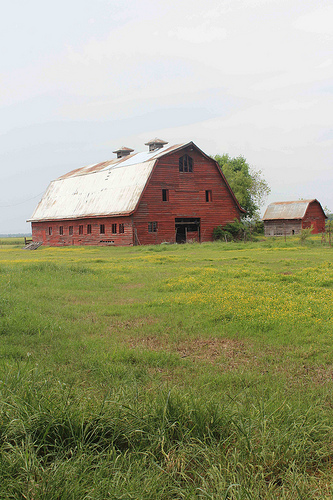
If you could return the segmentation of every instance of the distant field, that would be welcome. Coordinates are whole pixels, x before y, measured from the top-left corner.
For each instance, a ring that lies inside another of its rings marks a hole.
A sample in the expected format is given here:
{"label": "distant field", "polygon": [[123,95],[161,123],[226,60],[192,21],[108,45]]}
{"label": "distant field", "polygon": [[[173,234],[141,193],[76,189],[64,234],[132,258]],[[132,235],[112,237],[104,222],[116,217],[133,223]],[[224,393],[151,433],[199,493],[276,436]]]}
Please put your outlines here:
{"label": "distant field", "polygon": [[11,245],[0,243],[0,499],[72,499],[140,499],[145,500],[220,499],[333,499],[333,249],[314,238],[302,245],[295,239],[286,241],[273,239],[257,243],[222,243],[123,248],[70,247],[64,248],[40,248],[36,251],[23,251],[21,241],[13,240]]}
{"label": "distant field", "polygon": [[0,237],[0,248],[3,246],[24,246],[24,237]]}

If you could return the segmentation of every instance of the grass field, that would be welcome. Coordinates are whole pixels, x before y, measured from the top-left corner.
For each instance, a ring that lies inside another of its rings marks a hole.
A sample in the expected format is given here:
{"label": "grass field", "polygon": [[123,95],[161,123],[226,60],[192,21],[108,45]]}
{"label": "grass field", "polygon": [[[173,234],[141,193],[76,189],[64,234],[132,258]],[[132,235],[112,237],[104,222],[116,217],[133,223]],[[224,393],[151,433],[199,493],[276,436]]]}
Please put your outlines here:
{"label": "grass field", "polygon": [[36,251],[23,251],[19,239],[0,246],[0,499],[59,500],[149,499],[153,500],[208,499],[213,500],[264,499],[333,499],[333,249],[313,239],[301,246],[297,239],[286,241],[273,239],[257,243],[224,243],[125,248],[95,247],[40,248]]}

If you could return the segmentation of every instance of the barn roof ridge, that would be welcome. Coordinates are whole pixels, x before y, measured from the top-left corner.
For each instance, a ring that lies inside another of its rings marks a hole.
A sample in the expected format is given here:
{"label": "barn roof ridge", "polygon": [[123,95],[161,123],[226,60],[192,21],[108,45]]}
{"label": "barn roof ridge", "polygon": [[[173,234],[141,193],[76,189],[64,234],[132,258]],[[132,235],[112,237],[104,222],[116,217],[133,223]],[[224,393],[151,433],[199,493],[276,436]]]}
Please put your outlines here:
{"label": "barn roof ridge", "polygon": [[111,170],[115,168],[126,167],[130,165],[135,165],[156,159],[186,146],[193,143],[184,143],[176,144],[167,148],[165,148],[153,151],[145,151],[133,153],[120,158],[116,158],[76,168],[60,176],[56,180],[60,180],[66,178],[97,173],[95,172]]}
{"label": "barn roof ridge", "polygon": [[304,217],[307,210],[310,204],[315,202],[319,204],[326,218],[326,215],[323,210],[320,203],[317,199],[313,198],[311,199],[305,199],[293,201],[285,201],[273,202],[268,205],[262,218],[263,221],[267,220],[300,219]]}
{"label": "barn roof ridge", "polygon": [[285,204],[302,203],[310,203],[314,201],[318,201],[317,199],[313,198],[311,199],[305,199],[293,200],[281,201],[275,202],[271,202],[270,205],[279,204]]}

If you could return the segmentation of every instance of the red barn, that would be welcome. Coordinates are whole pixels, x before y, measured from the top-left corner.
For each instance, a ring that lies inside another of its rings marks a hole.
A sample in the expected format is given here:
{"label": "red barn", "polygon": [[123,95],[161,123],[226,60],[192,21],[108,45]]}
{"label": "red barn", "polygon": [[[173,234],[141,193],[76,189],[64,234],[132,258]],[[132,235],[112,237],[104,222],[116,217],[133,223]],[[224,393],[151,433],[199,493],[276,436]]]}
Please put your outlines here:
{"label": "red barn", "polygon": [[135,154],[130,148],[122,148],[116,151],[118,158],[102,163],[77,169],[52,181],[31,218],[33,241],[53,246],[76,245],[119,245],[158,244],[164,242],[209,241],[213,240],[213,229],[239,218],[244,211],[237,201],[216,161],[204,153],[193,142],[166,147],[162,147],[167,143],[158,139],[148,142],[149,151]]}
{"label": "red barn", "polygon": [[325,224],[326,216],[320,204],[315,198],[311,200],[303,200],[284,202],[278,202],[272,203],[268,206],[262,219],[264,222],[265,236],[278,236],[299,234],[302,229],[313,227],[312,234],[324,233],[325,229]]}

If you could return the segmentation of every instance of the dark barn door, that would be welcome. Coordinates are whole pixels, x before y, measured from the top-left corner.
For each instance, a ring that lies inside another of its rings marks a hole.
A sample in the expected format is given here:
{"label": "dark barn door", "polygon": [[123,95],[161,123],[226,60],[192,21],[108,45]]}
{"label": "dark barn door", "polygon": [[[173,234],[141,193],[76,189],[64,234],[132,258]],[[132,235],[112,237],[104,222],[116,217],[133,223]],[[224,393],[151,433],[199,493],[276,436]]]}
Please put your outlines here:
{"label": "dark barn door", "polygon": [[186,243],[186,241],[193,240],[200,241],[200,218],[175,218],[176,243]]}

